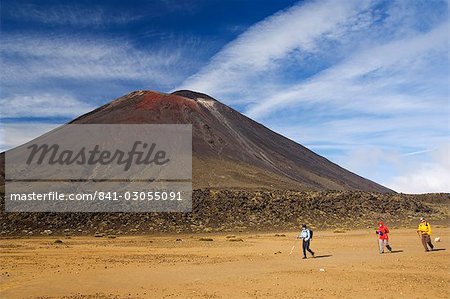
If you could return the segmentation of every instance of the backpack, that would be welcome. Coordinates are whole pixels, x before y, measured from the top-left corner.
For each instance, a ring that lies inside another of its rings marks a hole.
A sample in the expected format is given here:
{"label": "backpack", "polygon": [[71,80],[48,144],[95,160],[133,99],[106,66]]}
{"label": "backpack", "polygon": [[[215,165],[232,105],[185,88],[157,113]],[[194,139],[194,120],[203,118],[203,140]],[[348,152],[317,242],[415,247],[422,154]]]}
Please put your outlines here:
{"label": "backpack", "polygon": [[309,229],[310,235],[310,239],[314,238],[313,237],[313,230]]}

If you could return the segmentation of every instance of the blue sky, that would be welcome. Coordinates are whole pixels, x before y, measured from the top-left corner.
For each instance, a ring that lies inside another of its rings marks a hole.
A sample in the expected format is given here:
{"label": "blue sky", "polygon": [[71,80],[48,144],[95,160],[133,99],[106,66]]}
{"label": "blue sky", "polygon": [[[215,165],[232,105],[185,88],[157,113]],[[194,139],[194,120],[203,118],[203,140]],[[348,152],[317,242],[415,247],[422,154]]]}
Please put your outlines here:
{"label": "blue sky", "polygon": [[394,1],[256,1],[171,1],[14,1],[2,0],[1,4],[0,69],[0,104],[8,109],[1,110],[0,149],[7,149],[124,94],[137,89],[147,89],[168,92],[183,88],[207,93],[272,129],[304,145],[346,168],[401,192],[410,193],[435,192],[450,192],[449,1]]}

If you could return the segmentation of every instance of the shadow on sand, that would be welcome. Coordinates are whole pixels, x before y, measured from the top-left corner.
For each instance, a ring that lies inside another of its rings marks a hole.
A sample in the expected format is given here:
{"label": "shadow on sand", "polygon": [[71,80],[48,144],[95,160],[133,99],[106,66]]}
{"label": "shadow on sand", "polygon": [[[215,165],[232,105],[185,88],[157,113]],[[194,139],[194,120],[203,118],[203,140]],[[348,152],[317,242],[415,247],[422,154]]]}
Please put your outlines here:
{"label": "shadow on sand", "polygon": [[318,255],[314,257],[316,258],[315,259],[321,258],[325,258],[332,257],[332,255]]}
{"label": "shadow on sand", "polygon": [[437,249],[433,249],[432,252],[439,251],[444,251],[447,249],[443,248],[439,248]]}
{"label": "shadow on sand", "polygon": [[402,250],[393,250],[389,253],[401,253],[404,251]]}

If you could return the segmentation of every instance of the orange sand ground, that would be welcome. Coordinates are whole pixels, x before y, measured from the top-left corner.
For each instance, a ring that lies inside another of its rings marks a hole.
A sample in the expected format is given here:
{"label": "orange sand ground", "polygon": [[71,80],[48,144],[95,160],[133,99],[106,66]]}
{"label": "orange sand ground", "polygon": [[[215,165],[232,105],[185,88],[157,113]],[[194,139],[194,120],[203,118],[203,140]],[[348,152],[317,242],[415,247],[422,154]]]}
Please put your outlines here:
{"label": "orange sand ground", "polygon": [[[425,254],[414,229],[392,229],[390,235],[393,248],[404,252],[380,255],[377,251],[377,239],[373,230],[341,232],[315,231],[312,247],[321,258],[301,260],[299,242],[293,254],[289,255],[295,234],[291,232],[279,237],[272,233],[239,233],[235,238],[242,238],[244,242],[232,242],[223,234],[118,237],[114,239],[87,237],[60,238],[63,244],[52,243],[59,237],[34,237],[22,239],[0,239],[0,298],[319,298],[448,298],[449,291],[450,241],[450,228],[435,227],[432,237],[440,236],[442,240],[436,247],[446,249]],[[199,241],[200,237],[211,238],[215,241]]]}

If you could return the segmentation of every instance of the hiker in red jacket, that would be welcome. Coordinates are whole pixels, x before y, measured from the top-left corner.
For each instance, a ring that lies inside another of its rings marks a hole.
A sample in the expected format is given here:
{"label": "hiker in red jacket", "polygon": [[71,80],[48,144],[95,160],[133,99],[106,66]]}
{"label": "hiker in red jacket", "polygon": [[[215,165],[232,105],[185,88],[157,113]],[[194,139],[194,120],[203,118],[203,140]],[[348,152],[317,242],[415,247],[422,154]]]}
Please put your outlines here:
{"label": "hiker in red jacket", "polygon": [[389,244],[389,239],[388,235],[389,231],[382,221],[380,221],[379,224],[378,231],[377,229],[376,233],[379,237],[379,246],[380,254],[384,253],[384,247],[385,247],[390,251],[388,252],[392,252],[392,249]]}

